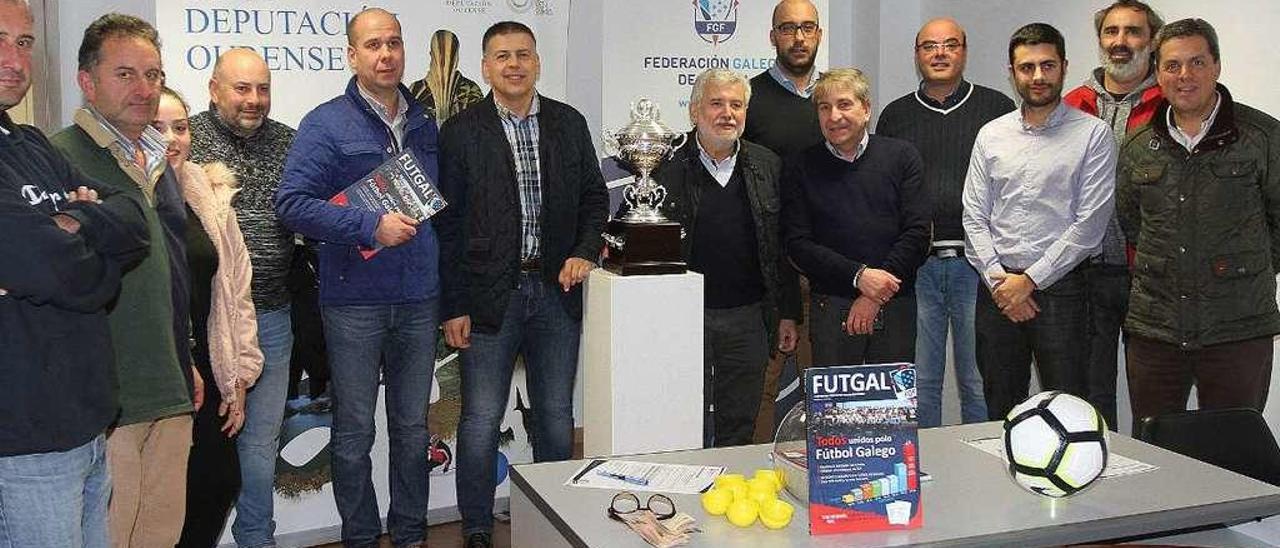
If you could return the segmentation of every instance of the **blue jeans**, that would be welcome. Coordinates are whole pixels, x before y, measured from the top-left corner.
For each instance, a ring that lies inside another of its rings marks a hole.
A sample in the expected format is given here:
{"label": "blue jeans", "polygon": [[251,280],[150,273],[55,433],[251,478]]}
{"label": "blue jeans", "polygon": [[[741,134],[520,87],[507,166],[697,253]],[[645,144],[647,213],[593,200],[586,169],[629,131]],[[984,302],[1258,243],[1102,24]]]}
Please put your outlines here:
{"label": "blue jeans", "polygon": [[492,531],[499,429],[509,398],[512,374],[517,353],[524,356],[528,396],[536,421],[525,421],[536,462],[563,460],[572,457],[573,391],[577,367],[581,322],[570,317],[562,304],[560,288],[539,278],[537,274],[521,273],[519,288],[512,290],[501,328],[497,333],[472,332],[470,348],[462,351],[461,378],[462,412],[458,429],[457,494],[464,535]]}
{"label": "blue jeans", "polygon": [[953,342],[952,348],[961,404],[962,422],[967,423],[986,421],[988,413],[983,390],[982,378],[977,366],[975,351],[975,308],[980,278],[965,257],[940,258],[930,256],[916,273],[917,325],[916,354],[919,427],[935,427],[941,425],[941,404],[943,387],[945,383],[946,345],[949,327]]}
{"label": "blue jeans", "polygon": [[7,548],[54,546],[105,548],[109,545],[107,518],[111,484],[106,459],[106,438],[100,434],[88,443],[67,451],[0,457],[0,547]]}
{"label": "blue jeans", "polygon": [[374,415],[377,406],[380,378],[385,388],[385,406],[389,443],[389,470],[390,502],[386,523],[393,545],[400,546],[425,540],[429,490],[427,457],[429,438],[426,421],[433,376],[438,324],[438,300],[389,305],[322,306],[322,313],[331,378],[333,424],[331,450],[334,497],[342,522],[342,538],[345,546],[376,546],[382,526],[371,476],[371,453],[376,431]]}
{"label": "blue jeans", "polygon": [[279,434],[283,418],[289,375],[290,359],[293,343],[291,309],[287,306],[281,309],[257,313],[259,345],[264,357],[262,372],[253,387],[246,394],[246,420],[236,442],[242,486],[236,504],[237,513],[231,530],[238,546],[245,547],[275,546],[273,512],[275,467],[279,449]]}

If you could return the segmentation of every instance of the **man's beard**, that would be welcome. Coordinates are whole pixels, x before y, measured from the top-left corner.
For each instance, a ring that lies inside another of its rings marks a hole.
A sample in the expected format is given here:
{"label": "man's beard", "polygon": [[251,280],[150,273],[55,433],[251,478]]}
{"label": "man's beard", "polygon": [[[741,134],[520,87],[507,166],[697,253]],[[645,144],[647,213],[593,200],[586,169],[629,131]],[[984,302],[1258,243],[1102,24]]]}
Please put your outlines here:
{"label": "man's beard", "polygon": [[1145,75],[1149,68],[1151,56],[1151,45],[1133,52],[1129,61],[1125,63],[1111,61],[1109,50],[1099,50],[1099,59],[1104,72],[1116,80],[1127,82],[1132,81]]}
{"label": "man's beard", "polygon": [[806,75],[811,72],[816,61],[816,48],[811,49],[807,59],[799,63],[792,63],[786,49],[778,51],[777,61],[785,71],[793,75],[800,76]]}

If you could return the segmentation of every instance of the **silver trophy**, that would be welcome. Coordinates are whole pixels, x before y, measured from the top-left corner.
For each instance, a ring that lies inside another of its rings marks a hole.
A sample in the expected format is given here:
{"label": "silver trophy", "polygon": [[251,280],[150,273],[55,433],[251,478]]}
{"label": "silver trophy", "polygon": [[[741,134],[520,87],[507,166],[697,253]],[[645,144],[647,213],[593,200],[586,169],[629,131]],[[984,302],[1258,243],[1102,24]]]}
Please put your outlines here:
{"label": "silver trophy", "polygon": [[605,267],[622,275],[682,273],[686,271],[680,247],[681,229],[679,223],[666,218],[660,210],[666,195],[666,189],[657,184],[650,175],[662,162],[670,158],[676,150],[686,142],[687,134],[674,131],[660,121],[658,105],[646,97],[631,104],[630,123],[620,130],[603,132],[603,140],[606,151],[638,172],[634,182],[624,189],[623,196],[628,208],[622,216],[609,222],[604,238],[610,247]]}
{"label": "silver trophy", "polygon": [[620,219],[625,222],[644,223],[660,223],[668,221],[659,209],[666,195],[666,190],[655,182],[649,175],[662,162],[670,158],[675,150],[683,145],[687,137],[685,133],[673,131],[660,120],[659,105],[643,97],[631,105],[630,123],[616,131],[604,130],[603,137],[606,152],[616,156],[639,172],[635,182],[624,189],[624,198],[629,206],[628,210]]}

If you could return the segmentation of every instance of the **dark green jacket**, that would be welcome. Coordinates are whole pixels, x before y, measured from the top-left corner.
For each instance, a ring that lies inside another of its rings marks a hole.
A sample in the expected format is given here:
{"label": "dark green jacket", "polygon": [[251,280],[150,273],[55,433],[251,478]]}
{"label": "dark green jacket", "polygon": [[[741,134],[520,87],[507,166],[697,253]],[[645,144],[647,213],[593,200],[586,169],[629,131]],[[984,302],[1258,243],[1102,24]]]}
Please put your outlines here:
{"label": "dark green jacket", "polygon": [[1280,314],[1277,310],[1275,273],[1280,270],[1280,122],[1258,110],[1233,102],[1225,86],[1218,85],[1222,105],[1209,132],[1190,154],[1170,137],[1166,114],[1170,106],[1163,100],[1149,125],[1133,134],[1122,147],[1117,180],[1117,209],[1123,230],[1136,247],[1132,288],[1125,327],[1126,333],[1179,345],[1186,349],[1274,335],[1280,331]]}
{"label": "dark green jacket", "polygon": [[78,126],[74,125],[57,132],[51,140],[72,165],[88,176],[144,204],[143,213],[148,228],[149,248],[147,257],[135,268],[123,276],[119,295],[108,315],[117,371],[120,413],[115,426],[124,426],[192,412],[192,405],[185,375],[191,354],[178,355],[178,348],[186,345],[187,336],[177,337],[178,329],[190,325],[187,304],[174,301],[187,298],[184,287],[175,300],[174,284],[186,279],[185,252],[175,246],[173,235],[179,226],[185,228],[182,199],[170,170],[156,184],[155,203],[145,197],[136,183],[120,167],[117,159]]}
{"label": "dark green jacket", "polygon": [[[801,316],[798,276],[782,254],[779,222],[780,202],[778,187],[781,168],[779,157],[764,147],[741,139],[736,168],[741,170],[755,227],[761,273],[766,293],[763,301],[765,312],[766,329],[771,341],[777,336],[778,319],[791,319],[800,322]],[[690,256],[695,226],[694,217],[700,205],[701,185],[705,168],[700,159],[695,132],[690,132],[684,145],[656,170],[653,177],[668,193],[662,205],[662,214],[681,223],[685,233],[681,243],[683,258],[687,261]]]}

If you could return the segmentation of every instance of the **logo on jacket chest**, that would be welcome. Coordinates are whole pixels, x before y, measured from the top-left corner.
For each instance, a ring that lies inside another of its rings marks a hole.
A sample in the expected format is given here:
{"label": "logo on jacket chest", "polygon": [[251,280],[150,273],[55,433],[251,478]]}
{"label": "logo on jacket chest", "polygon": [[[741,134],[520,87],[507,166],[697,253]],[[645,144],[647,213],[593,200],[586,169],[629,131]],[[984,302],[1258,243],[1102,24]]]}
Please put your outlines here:
{"label": "logo on jacket chest", "polygon": [[[28,202],[31,206],[43,209],[51,209],[55,211],[59,210],[58,203],[66,201],[67,197],[65,193],[56,191],[51,193],[33,184],[28,184],[21,187],[20,191],[22,195]],[[42,206],[45,202],[49,202],[48,206]]]}

